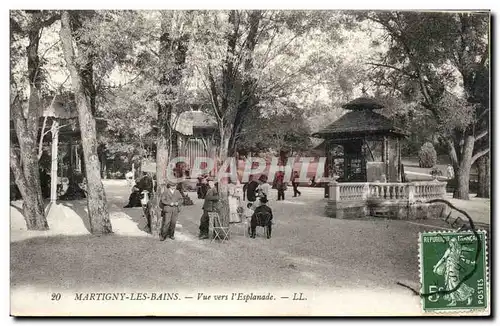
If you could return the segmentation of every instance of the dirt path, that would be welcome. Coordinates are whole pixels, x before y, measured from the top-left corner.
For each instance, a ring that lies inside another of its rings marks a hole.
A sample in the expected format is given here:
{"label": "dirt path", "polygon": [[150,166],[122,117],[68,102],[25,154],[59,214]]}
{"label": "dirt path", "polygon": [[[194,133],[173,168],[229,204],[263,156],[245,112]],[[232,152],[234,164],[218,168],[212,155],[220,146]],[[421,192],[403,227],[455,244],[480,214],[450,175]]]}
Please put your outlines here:
{"label": "dirt path", "polygon": [[[292,198],[288,192],[285,202],[270,201],[275,217],[272,240],[263,238],[251,239],[243,236],[242,226],[233,226],[231,242],[221,243],[198,240],[197,235],[202,201],[194,199],[195,205],[183,208],[179,220],[180,225],[176,232],[176,240],[161,242],[147,235],[137,236],[137,224],[140,220],[140,208],[124,209],[126,190],[122,185],[107,184],[106,189],[113,216],[113,229],[120,220],[127,221],[120,232],[114,235],[97,237],[87,234],[39,236],[11,243],[11,280],[13,300],[20,300],[25,307],[28,292],[37,300],[46,300],[40,293],[60,292],[71,298],[78,291],[166,291],[177,291],[185,297],[201,291],[271,291],[292,295],[300,289],[310,297],[327,297],[341,307],[348,302],[362,300],[371,305],[356,308],[343,307],[344,311],[362,311],[369,307],[384,313],[397,308],[406,313],[419,313],[418,299],[395,282],[402,282],[416,288],[418,284],[418,257],[417,246],[418,232],[429,230],[428,226],[399,221],[377,220],[337,220],[323,216],[324,201],[317,196],[318,189],[304,189],[302,197]],[[309,312],[324,313],[332,310],[316,298],[314,307],[307,308]],[[67,299],[67,308],[76,304],[73,299]],[[137,307],[135,311],[140,314],[150,310]],[[176,307],[184,311],[190,307],[182,306]],[[386,298],[385,303],[374,298]],[[355,295],[365,293],[364,299]],[[28,305],[35,308],[35,301]],[[285,304],[282,309],[290,309]]]}

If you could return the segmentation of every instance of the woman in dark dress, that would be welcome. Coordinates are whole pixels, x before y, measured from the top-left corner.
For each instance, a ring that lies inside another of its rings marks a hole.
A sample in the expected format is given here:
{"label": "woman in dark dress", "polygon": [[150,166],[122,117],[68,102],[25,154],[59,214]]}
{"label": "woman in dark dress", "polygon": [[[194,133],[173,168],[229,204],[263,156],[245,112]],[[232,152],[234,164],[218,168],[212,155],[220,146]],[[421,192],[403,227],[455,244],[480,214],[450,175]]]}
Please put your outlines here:
{"label": "woman in dark dress", "polygon": [[125,208],[138,207],[142,207],[141,200],[143,191],[148,191],[151,195],[153,191],[153,182],[152,178],[145,173],[144,173],[143,177],[139,180],[137,181],[135,187],[134,185],[133,190],[129,197],[129,201],[127,205],[123,207]]}

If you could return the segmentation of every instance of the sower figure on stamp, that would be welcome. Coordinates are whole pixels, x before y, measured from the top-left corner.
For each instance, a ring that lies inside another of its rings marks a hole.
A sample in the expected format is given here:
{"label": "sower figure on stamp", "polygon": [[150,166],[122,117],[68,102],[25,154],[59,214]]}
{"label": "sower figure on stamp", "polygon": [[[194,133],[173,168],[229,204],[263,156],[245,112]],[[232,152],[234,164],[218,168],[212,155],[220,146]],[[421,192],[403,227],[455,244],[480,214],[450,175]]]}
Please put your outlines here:
{"label": "sower figure on stamp", "polygon": [[471,304],[473,299],[474,289],[464,283],[461,283],[460,274],[460,269],[461,255],[465,248],[463,248],[458,242],[456,238],[451,238],[449,242],[449,247],[439,261],[433,267],[433,273],[444,276],[445,285],[445,289],[451,292],[444,295],[444,299],[451,302],[447,306],[456,306],[458,302],[466,301],[467,306]]}
{"label": "sower figure on stamp", "polygon": [[216,212],[219,200],[219,196],[218,185],[216,182],[214,185],[213,181],[209,181],[210,188],[207,192],[205,196],[203,207],[203,212],[202,216],[200,220],[199,233],[199,239],[208,239],[209,235],[208,236],[209,230],[209,217],[208,212]]}
{"label": "sower figure on stamp", "polygon": [[183,198],[180,192],[176,189],[175,184],[169,182],[166,187],[168,188],[162,192],[160,200],[160,206],[162,209],[162,220],[160,234],[160,240],[164,241],[167,237],[173,240],[175,239],[174,235],[177,218],[180,211],[180,207],[183,201]]}

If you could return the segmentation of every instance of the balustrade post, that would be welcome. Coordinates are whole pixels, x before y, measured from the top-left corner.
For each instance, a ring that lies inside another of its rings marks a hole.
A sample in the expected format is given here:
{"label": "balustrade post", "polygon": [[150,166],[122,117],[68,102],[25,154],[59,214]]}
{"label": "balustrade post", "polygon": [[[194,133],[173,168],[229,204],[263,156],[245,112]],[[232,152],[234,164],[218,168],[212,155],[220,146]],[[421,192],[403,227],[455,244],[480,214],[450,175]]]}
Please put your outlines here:
{"label": "balustrade post", "polygon": [[408,200],[410,203],[414,203],[415,201],[415,196],[416,186],[414,184],[410,183],[408,185]]}
{"label": "balustrade post", "polygon": [[369,184],[367,183],[365,183],[362,189],[362,200],[365,201],[368,199],[369,195],[370,187],[369,189]]}
{"label": "balustrade post", "polygon": [[333,181],[329,183],[330,191],[330,200],[334,201],[335,202],[339,202],[340,200],[340,186],[338,182],[334,181]]}

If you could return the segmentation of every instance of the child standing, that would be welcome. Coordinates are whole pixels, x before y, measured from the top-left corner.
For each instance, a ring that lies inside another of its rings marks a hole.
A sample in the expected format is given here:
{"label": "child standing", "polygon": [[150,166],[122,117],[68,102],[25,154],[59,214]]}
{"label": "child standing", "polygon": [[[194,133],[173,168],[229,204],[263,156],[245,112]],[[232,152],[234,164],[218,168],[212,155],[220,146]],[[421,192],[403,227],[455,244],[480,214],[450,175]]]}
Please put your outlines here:
{"label": "child standing", "polygon": [[251,217],[253,216],[255,209],[254,205],[252,202],[248,202],[250,203],[247,203],[247,206],[244,212],[244,214],[245,222],[248,227],[249,228],[247,230],[249,235],[251,232],[251,227],[250,225],[251,221]]}

